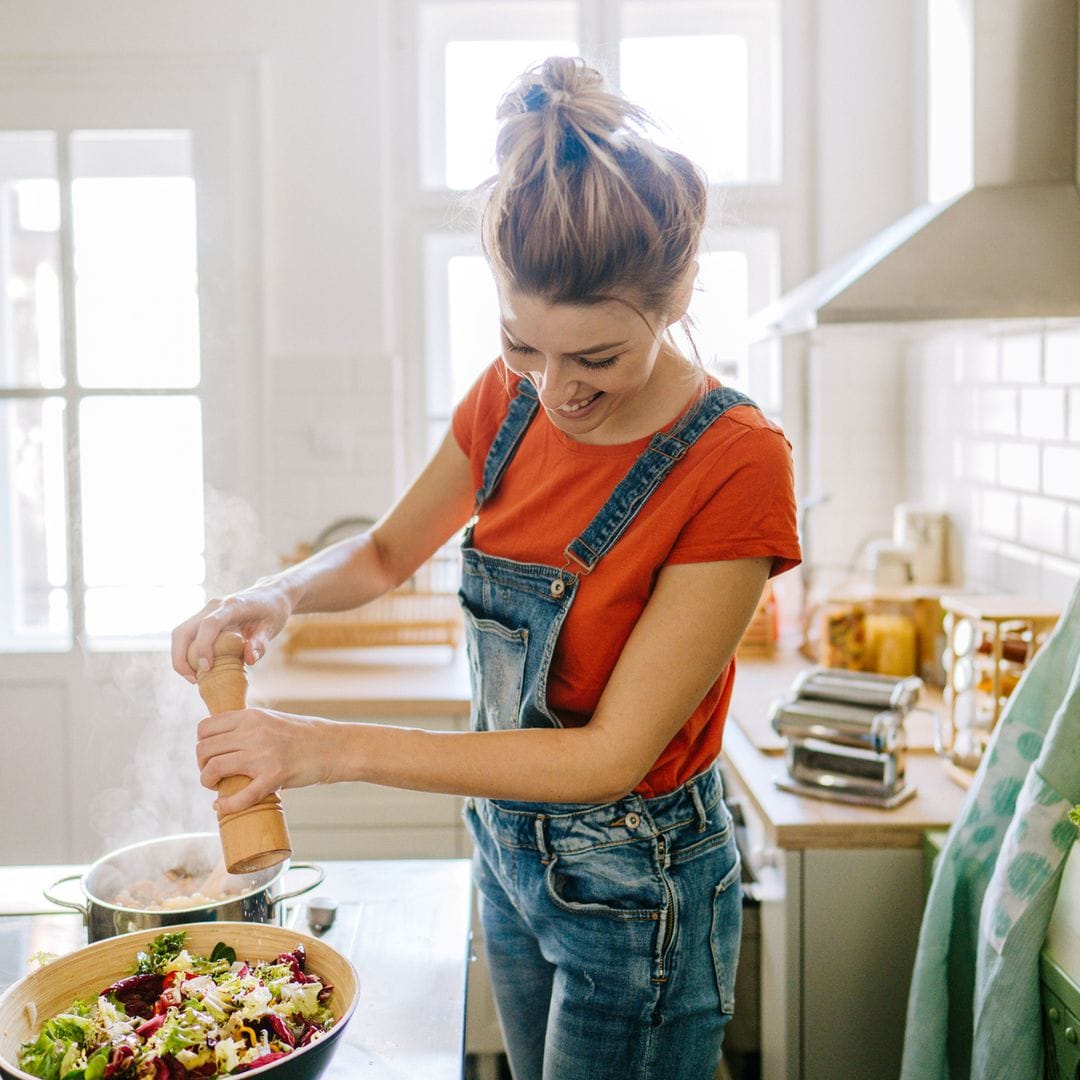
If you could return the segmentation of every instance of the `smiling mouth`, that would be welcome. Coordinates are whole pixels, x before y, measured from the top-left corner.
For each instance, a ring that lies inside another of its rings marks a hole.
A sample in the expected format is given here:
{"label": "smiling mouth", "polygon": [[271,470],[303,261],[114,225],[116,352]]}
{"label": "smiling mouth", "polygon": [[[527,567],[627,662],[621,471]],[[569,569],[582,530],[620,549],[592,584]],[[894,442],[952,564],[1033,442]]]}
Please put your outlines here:
{"label": "smiling mouth", "polygon": [[571,415],[582,410],[590,405],[598,399],[602,395],[603,391],[598,391],[588,398],[576,403],[563,405],[559,407],[558,412],[565,415]]}

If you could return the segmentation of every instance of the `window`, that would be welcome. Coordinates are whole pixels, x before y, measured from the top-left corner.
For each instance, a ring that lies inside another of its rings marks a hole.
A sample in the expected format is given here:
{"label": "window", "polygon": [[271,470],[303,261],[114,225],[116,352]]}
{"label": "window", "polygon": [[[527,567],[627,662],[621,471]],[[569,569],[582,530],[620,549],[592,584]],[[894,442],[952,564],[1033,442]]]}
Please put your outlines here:
{"label": "window", "polygon": [[774,300],[779,290],[783,234],[793,220],[784,183],[780,68],[782,20],[780,0],[675,0],[662,4],[633,0],[522,0],[493,6],[468,0],[414,0],[405,10],[401,39],[418,41],[413,69],[407,61],[400,66],[402,122],[417,131],[415,144],[403,160],[403,222],[414,238],[417,305],[403,304],[403,339],[424,355],[422,452],[429,452],[444,435],[454,403],[499,351],[494,287],[478,242],[471,190],[494,172],[495,110],[499,97],[524,69],[550,55],[582,55],[653,116],[660,140],[684,152],[705,170],[713,192],[711,217],[699,260],[701,271],[691,307],[694,343],[704,363],[726,383],[750,393],[766,410],[779,412],[781,380],[778,343],[747,343],[745,317]]}
{"label": "window", "polygon": [[0,563],[0,650],[9,651],[67,650],[77,637],[96,647],[118,646],[147,635],[160,635],[202,602],[203,554],[202,418],[196,244],[196,212],[190,131],[81,130],[70,132],[0,132],[0,545],[7,555]]}

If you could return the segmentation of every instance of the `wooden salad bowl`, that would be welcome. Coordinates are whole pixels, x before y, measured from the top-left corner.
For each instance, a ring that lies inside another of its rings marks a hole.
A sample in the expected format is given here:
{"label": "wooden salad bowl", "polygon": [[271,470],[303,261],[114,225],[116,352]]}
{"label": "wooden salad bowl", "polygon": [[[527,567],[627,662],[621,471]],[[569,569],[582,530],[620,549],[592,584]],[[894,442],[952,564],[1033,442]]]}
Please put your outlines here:
{"label": "wooden salad bowl", "polygon": [[[36,1038],[46,1020],[68,1009],[76,998],[95,998],[100,990],[133,972],[137,954],[164,931],[157,927],[117,936],[88,945],[39,968],[12,985],[0,998],[0,1075],[11,1080],[36,1080],[17,1065],[21,1045]],[[306,970],[334,987],[329,1005],[337,1021],[328,1033],[285,1057],[238,1075],[283,1080],[314,1080],[322,1074],[341,1041],[341,1036],[356,1007],[359,989],[358,974],[349,959],[326,943],[305,932],[266,924],[235,922],[203,922],[176,927],[187,932],[187,949],[208,956],[219,941],[233,948],[238,960],[267,961],[302,944],[307,956]]]}

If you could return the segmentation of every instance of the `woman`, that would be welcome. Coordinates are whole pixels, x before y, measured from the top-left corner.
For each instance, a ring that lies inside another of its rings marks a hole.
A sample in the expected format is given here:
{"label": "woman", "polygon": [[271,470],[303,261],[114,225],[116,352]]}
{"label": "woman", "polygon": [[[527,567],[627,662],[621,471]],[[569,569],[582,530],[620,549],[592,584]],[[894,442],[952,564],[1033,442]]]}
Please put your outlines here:
{"label": "woman", "polygon": [[687,314],[706,209],[706,185],[692,163],[639,134],[643,116],[580,61],[555,57],[523,76],[499,106],[498,173],[489,184],[481,231],[499,295],[503,351],[456,408],[451,432],[401,500],[369,531],[207,607],[174,631],[173,665],[190,679],[189,648],[208,666],[215,637],[227,627],[242,631],[253,664],[292,613],[352,609],[395,587],[464,525],[462,599],[473,683],[472,732],[444,733],[329,721],[256,709],[204,718],[199,727],[198,760],[206,787],[233,773],[252,777],[248,787],[218,807],[233,813],[278,788],[350,780],[465,795],[486,946],[512,1072],[517,1080],[711,1078],[731,1011],[741,918],[738,859],[715,765],[735,672],[732,655],[769,577],[798,563],[789,445],[745,397],[720,385],[677,351],[667,331]]}

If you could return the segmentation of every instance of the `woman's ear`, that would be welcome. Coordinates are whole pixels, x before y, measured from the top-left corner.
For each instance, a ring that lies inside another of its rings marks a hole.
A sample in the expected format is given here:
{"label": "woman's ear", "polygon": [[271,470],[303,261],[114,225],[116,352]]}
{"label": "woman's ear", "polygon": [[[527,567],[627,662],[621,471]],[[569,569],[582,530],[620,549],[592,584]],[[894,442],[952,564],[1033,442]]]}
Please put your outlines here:
{"label": "woman's ear", "polygon": [[667,324],[671,326],[681,321],[687,313],[692,297],[699,269],[698,261],[694,260],[687,267],[684,273],[683,278],[673,296],[671,307],[667,316]]}

